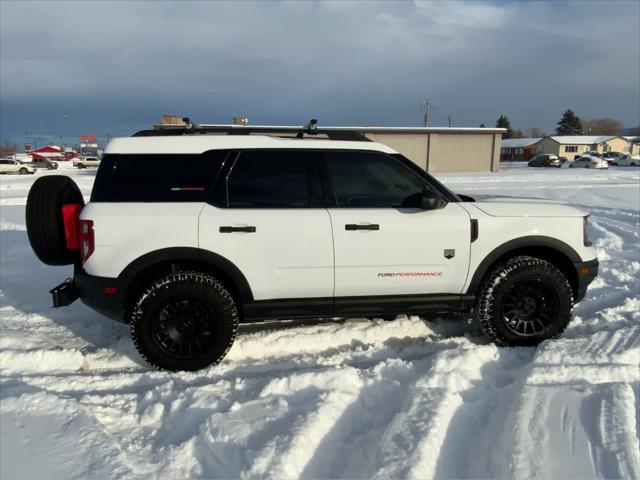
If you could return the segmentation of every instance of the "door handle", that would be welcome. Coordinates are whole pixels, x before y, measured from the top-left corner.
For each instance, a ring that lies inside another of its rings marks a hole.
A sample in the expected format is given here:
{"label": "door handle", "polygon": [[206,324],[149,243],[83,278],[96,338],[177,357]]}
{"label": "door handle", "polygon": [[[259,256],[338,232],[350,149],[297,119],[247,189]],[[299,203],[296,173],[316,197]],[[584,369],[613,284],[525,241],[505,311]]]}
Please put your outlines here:
{"label": "door handle", "polygon": [[345,230],[350,231],[360,230],[364,230],[375,231],[380,230],[380,228],[379,224],[367,224],[363,225],[359,224],[346,224],[345,226]]}
{"label": "door handle", "polygon": [[234,226],[220,226],[219,231],[221,233],[246,232],[244,233],[255,233],[256,231],[256,227],[254,226],[232,227]]}

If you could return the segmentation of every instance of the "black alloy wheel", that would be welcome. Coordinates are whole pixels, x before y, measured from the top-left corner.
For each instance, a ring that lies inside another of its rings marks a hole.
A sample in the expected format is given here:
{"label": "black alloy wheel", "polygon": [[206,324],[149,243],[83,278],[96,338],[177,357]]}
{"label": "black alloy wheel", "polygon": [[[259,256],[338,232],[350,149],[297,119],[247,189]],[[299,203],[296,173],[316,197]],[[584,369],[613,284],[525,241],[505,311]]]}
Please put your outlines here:
{"label": "black alloy wheel", "polygon": [[137,300],[125,317],[131,328],[131,335],[137,350],[148,363],[157,368],[172,371],[195,371],[220,363],[231,347],[238,331],[239,315],[233,298],[221,282],[211,275],[194,271],[172,273],[156,280],[137,296]]}
{"label": "black alloy wheel", "polygon": [[215,343],[215,316],[213,310],[198,298],[190,296],[182,296],[178,297],[171,297],[160,304],[153,314],[155,318],[151,323],[152,333],[155,343],[161,351],[168,355],[179,358],[192,358],[209,349]]}
{"label": "black alloy wheel", "polygon": [[484,333],[499,346],[534,346],[545,340],[559,337],[570,322],[573,303],[573,292],[567,276],[556,266],[543,259],[523,255],[511,258],[495,266],[485,280],[479,293],[474,311],[474,316]]}
{"label": "black alloy wheel", "polygon": [[533,279],[531,280],[524,280],[514,283],[506,293],[501,306],[502,316],[508,330],[517,335],[525,337],[539,335],[557,320],[559,300],[557,291],[548,283],[541,279]]}

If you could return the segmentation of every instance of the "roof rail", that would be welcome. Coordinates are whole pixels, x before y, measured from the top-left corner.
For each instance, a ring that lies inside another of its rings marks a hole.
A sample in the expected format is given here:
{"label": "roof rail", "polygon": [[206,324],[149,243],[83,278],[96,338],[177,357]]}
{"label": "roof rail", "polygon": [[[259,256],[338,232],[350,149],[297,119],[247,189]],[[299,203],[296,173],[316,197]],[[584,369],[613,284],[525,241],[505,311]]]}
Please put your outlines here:
{"label": "roof rail", "polygon": [[131,137],[168,136],[195,135],[210,134],[243,135],[256,134],[282,136],[293,136],[301,139],[324,134],[329,140],[372,141],[362,133],[352,128],[344,128],[334,127],[322,128],[317,126],[318,122],[315,118],[302,127],[290,126],[261,126],[239,125],[195,124],[188,118],[183,118],[184,124],[165,124],[155,125],[154,129],[137,131]]}

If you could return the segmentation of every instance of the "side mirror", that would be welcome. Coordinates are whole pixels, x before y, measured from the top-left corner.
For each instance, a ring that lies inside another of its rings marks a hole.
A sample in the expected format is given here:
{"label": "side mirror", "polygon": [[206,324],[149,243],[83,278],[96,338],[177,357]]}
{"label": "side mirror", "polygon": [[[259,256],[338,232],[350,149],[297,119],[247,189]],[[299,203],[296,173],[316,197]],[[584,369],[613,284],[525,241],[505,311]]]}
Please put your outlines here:
{"label": "side mirror", "polygon": [[433,191],[429,190],[423,190],[422,195],[420,207],[423,210],[434,210],[443,208],[447,205],[447,201],[443,198],[437,193]]}

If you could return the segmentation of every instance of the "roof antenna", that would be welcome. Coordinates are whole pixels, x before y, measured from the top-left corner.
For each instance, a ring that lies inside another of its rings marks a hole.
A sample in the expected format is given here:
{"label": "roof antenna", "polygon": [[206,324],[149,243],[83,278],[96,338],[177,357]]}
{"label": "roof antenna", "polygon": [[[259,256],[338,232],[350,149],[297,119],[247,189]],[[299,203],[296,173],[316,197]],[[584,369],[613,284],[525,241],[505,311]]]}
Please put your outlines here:
{"label": "roof antenna", "polygon": [[296,137],[299,138],[303,138],[305,132],[306,133],[310,135],[317,135],[317,128],[318,120],[316,119],[311,119],[303,128],[303,129],[299,131]]}

